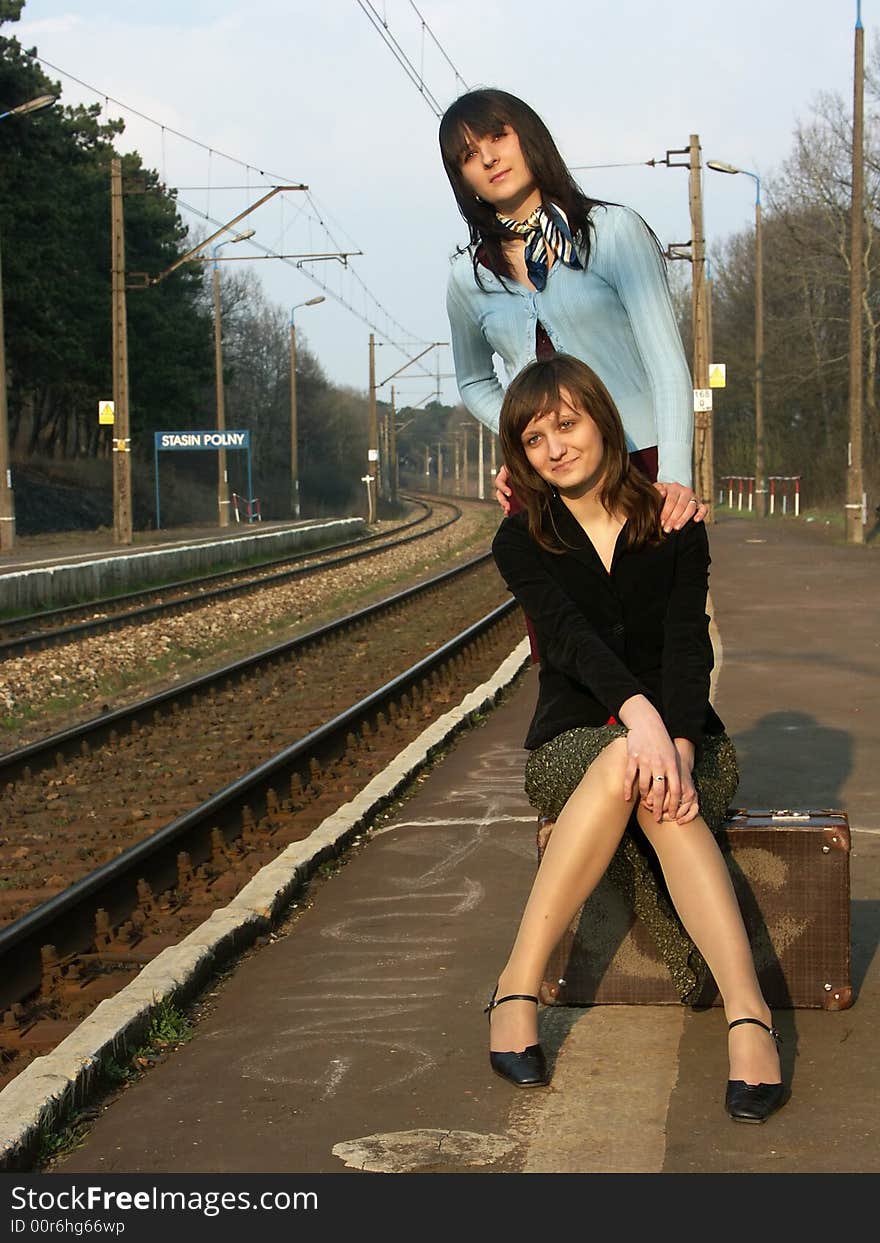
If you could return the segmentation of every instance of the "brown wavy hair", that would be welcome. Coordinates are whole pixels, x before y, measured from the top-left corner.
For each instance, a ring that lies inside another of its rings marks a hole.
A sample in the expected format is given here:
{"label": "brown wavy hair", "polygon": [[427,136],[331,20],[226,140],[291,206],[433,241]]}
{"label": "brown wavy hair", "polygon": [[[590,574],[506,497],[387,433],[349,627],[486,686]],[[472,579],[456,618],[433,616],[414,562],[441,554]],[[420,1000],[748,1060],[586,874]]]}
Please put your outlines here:
{"label": "brown wavy hair", "polygon": [[599,496],[606,511],[623,514],[628,521],[627,545],[634,548],[661,542],[663,536],[660,520],[663,499],[647,478],[630,460],[622,422],[614,401],[596,372],[574,356],[558,353],[551,358],[530,363],[512,380],[502,403],[499,430],[503,457],[514,492],[527,509],[529,533],[544,550],[557,553],[566,551],[551,519],[550,500],[556,489],[540,476],[528,460],[521,436],[533,417],[558,408],[564,392],[571,405],[593,418],[603,439],[602,478]]}

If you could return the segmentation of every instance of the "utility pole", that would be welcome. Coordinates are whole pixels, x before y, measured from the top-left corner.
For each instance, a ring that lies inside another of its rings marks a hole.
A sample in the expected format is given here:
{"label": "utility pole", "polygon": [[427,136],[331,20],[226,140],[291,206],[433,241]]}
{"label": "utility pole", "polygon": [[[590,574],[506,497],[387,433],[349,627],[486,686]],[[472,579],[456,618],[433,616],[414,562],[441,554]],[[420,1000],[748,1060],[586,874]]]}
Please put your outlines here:
{"label": "utility pole", "polygon": [[[764,345],[763,288],[763,246],[761,192],[761,179],[757,173],[720,161],[709,160],[706,165],[712,170],[732,175],[741,174],[748,176],[755,182],[756,191],[755,216],[755,361],[754,383],[755,403],[755,510],[758,517],[766,516],[767,488],[765,469],[763,401]],[[710,318],[709,327],[710,356],[712,352],[711,339],[711,291],[709,297]]]}
{"label": "utility pole", "polygon": [[468,496],[469,480],[469,467],[468,456],[469,442],[468,429],[467,425],[462,425],[461,430],[463,449],[463,495]]}
{"label": "utility pole", "polygon": [[[249,229],[213,246],[211,252],[213,259],[213,289],[215,356],[216,420],[221,439],[226,429],[222,350],[222,331],[219,268],[219,252],[222,247],[247,240],[254,236],[255,229]],[[226,447],[221,443],[218,453],[218,525],[222,528],[230,524],[230,506]],[[248,496],[248,515],[253,498]]]}
{"label": "utility pole", "polygon": [[708,508],[706,522],[714,521],[714,477],[713,426],[709,377],[708,321],[705,279],[705,240],[703,227],[700,144],[698,135],[692,133],[688,150],[689,162],[689,200],[692,232],[691,249],[692,273],[692,312],[694,341],[693,358],[693,384],[695,392],[694,433],[694,486],[698,496]]}
{"label": "utility pole", "polygon": [[437,449],[437,493],[440,494],[442,490],[443,468],[443,447],[442,442],[438,442]]}
{"label": "utility pole", "polygon": [[381,494],[386,500],[390,500],[391,491],[390,436],[390,411],[386,410],[381,421],[381,437],[379,467],[379,477]]}
{"label": "utility pole", "polygon": [[[692,377],[694,396],[694,490],[707,507],[706,522],[714,522],[714,474],[712,392],[709,386],[709,313],[707,305],[705,242],[703,227],[700,146],[699,135],[691,134],[688,148],[667,150],[664,158],[646,161],[650,166],[685,167],[689,169],[689,204],[692,236],[690,242],[671,244],[666,252],[669,259],[688,259],[692,265],[692,310],[693,344]],[[672,155],[687,155],[687,161],[671,160]]]}
{"label": "utility pole", "polygon": [[5,358],[5,343],[3,313],[2,269],[0,269],[0,551],[7,552],[13,550],[15,543],[16,523],[10,457],[10,450],[8,429],[7,380]]}
{"label": "utility pole", "polygon": [[113,495],[114,543],[128,545],[132,543],[132,516],[128,368],[123,203],[121,159],[115,156],[111,161],[111,232],[113,387],[115,418],[113,432]]}
{"label": "utility pole", "polygon": [[[219,270],[216,261],[213,268],[214,337],[215,357],[216,421],[218,431],[222,438],[226,428],[222,352],[222,329]],[[230,525],[230,506],[226,448],[221,445],[218,452],[218,523],[221,528]]]}
{"label": "utility pole", "polygon": [[862,463],[863,398],[862,345],[862,314],[864,243],[863,239],[864,191],[863,130],[864,92],[864,32],[858,3],[854,47],[854,82],[853,115],[850,275],[849,408],[849,434],[846,487],[845,524],[847,542],[864,544],[865,502]]}
{"label": "utility pole", "polygon": [[[375,377],[375,349],[374,334],[370,334],[370,454],[378,458],[376,422],[376,391],[395,378],[433,349],[439,346],[449,344],[445,342],[431,342],[417,354],[410,358],[395,371],[377,385]],[[394,475],[393,490],[396,499],[398,485],[396,453],[396,432],[392,432],[394,451],[394,459],[389,469],[387,461],[392,451],[389,445],[386,451],[386,472]],[[375,482],[376,460],[370,460],[371,474]],[[429,475],[429,454],[426,446],[426,462],[425,475]],[[383,494],[387,494],[388,487],[383,478]],[[438,393],[439,391],[439,371],[438,373]],[[426,480],[426,488],[430,481]],[[394,404],[392,397],[392,412]]]}
{"label": "utility pole", "polygon": [[479,499],[485,499],[485,485],[484,474],[485,470],[484,457],[483,424],[479,421],[477,425],[478,433],[478,483],[477,494]]}
{"label": "utility pole", "polygon": [[301,307],[310,307],[325,301],[325,295],[319,295],[300,303],[294,304],[290,310],[289,330],[290,356],[290,463],[291,467],[290,506],[291,516],[298,521],[301,515],[298,442],[298,424],[296,382],[296,344],[295,311]]}
{"label": "utility pole", "polygon": [[389,464],[388,470],[390,491],[392,504],[396,505],[399,487],[399,466],[397,454],[396,431],[395,386],[391,385],[391,399],[389,415],[389,452],[388,456]]}
{"label": "utility pole", "polygon": [[766,517],[767,501],[767,488],[765,468],[763,395],[764,363],[763,245],[762,212],[760,197],[760,182],[758,178],[756,205],[756,262],[755,285],[756,312],[755,325],[755,419],[756,463],[755,500],[757,517]]}
{"label": "utility pole", "polygon": [[711,365],[715,355],[713,329],[713,283],[711,267],[711,262],[707,258],[706,263],[705,296],[706,300],[707,331],[706,335],[707,343],[707,354]]}
{"label": "utility pole", "polygon": [[368,469],[367,473],[368,503],[367,522],[371,525],[376,519],[376,491],[378,464],[378,438],[375,357],[375,334],[370,332],[369,341],[369,402],[368,425]]}
{"label": "utility pole", "polygon": [[296,391],[296,346],[294,318],[291,312],[289,328],[290,409],[290,461],[291,467],[290,510],[292,519],[300,521],[300,503],[297,400]]}

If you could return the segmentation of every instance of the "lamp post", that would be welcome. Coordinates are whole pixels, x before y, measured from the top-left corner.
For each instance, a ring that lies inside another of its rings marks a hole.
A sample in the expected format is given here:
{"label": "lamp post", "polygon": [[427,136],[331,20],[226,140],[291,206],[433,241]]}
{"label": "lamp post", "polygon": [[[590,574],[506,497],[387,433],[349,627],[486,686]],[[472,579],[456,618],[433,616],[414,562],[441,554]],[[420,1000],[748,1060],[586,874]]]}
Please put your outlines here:
{"label": "lamp post", "polygon": [[728,174],[743,174],[753,179],[756,187],[755,218],[755,360],[754,384],[755,404],[755,504],[758,517],[766,516],[766,494],[763,404],[764,332],[763,319],[763,253],[760,178],[758,174],[723,162],[710,160],[706,165],[715,171]]}
{"label": "lamp post", "polygon": [[291,480],[290,501],[291,516],[298,521],[300,517],[300,500],[298,454],[298,433],[296,387],[296,349],[294,312],[301,307],[316,305],[325,301],[325,295],[320,295],[292,306],[290,310],[290,457]]}
{"label": "lamp post", "polygon": [[[10,463],[7,397],[7,383],[5,359],[5,343],[3,313],[2,266],[0,261],[0,551],[11,551],[15,543],[15,512]],[[50,106],[58,99],[56,95],[46,94],[0,113],[0,120],[13,115],[26,115]]]}
{"label": "lamp post", "polygon": [[[215,359],[216,411],[217,430],[222,434],[225,430],[225,412],[222,355],[222,329],[218,253],[223,246],[240,242],[254,236],[255,230],[251,229],[212,246],[213,270],[213,287]],[[220,528],[230,525],[230,501],[229,496],[226,448],[221,445],[218,452],[218,519]]]}
{"label": "lamp post", "polygon": [[[667,259],[690,261],[692,268],[693,379],[694,395],[694,489],[707,508],[706,523],[714,522],[714,463],[712,393],[709,382],[709,331],[705,266],[706,262],[702,212],[701,148],[698,134],[691,134],[688,148],[668,149],[664,157],[635,162],[631,166],[644,165],[652,168],[663,165],[669,168],[682,167],[689,169],[689,202],[691,226],[691,241],[670,244],[665,252]],[[569,172],[608,167],[604,165],[570,166]],[[677,155],[688,156],[686,161],[671,159]]]}

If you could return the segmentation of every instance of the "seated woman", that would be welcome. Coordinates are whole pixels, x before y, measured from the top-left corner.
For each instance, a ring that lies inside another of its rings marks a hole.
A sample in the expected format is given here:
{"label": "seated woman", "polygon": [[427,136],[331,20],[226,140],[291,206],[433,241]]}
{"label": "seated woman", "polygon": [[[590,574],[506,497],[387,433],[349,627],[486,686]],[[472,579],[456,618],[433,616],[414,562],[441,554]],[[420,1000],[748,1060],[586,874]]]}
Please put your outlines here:
{"label": "seated woman", "polygon": [[[602,381],[587,365],[567,354],[529,364],[509,385],[501,410],[500,433],[505,462],[526,510],[504,519],[493,542],[493,554],[507,585],[535,625],[541,654],[539,699],[527,738],[526,792],[539,813],[557,817],[512,948],[489,1005],[491,1067],[518,1087],[547,1083],[546,1064],[537,1037],[537,994],[551,950],[604,873],[628,887],[637,909],[655,913],[654,933],[685,1001],[692,999],[708,966],[722,996],[729,1029],[730,1070],[725,1104],[732,1119],[761,1123],[788,1099],[780,1077],[777,1034],[757,979],[751,950],[727,868],[715,838],[737,784],[735,751],[708,699],[713,655],[705,610],[709,560],[706,527],[692,522],[665,535],[659,522],[663,499],[629,460],[620,416]],[[655,855],[678,920],[645,857],[644,841]]]}

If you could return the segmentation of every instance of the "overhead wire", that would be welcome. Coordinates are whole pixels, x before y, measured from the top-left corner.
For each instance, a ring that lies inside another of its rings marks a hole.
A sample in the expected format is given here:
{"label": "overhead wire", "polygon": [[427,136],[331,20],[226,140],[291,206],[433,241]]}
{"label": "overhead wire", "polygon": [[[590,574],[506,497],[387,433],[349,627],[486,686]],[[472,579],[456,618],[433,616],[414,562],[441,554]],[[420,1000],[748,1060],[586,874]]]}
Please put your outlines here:
{"label": "overhead wire", "polygon": [[[270,258],[279,260],[296,269],[313,284],[323,290],[325,294],[367,325],[389,345],[400,351],[405,357],[413,345],[428,344],[421,338],[411,338],[406,329],[370,294],[372,300],[386,318],[386,328],[382,328],[324,281],[317,277],[311,269],[301,266],[309,260],[295,258],[281,253],[253,238],[248,238],[248,244],[264,253],[260,256],[252,256],[252,258]],[[219,227],[223,224],[193,205],[179,199],[178,204],[194,215],[203,219],[209,224]],[[394,339],[388,330],[387,324],[391,324],[404,333],[404,341]],[[349,267],[365,293],[369,293],[365,285]],[[425,375],[433,375],[426,369],[422,368]]]}
{"label": "overhead wire", "polygon": [[443,109],[431,91],[427,88],[421,75],[392,33],[387,23],[378,13],[370,0],[357,0],[358,4],[405,72],[438,118],[442,116]]}
{"label": "overhead wire", "polygon": [[437,48],[453,72],[457,81],[459,81],[465,89],[468,89],[468,84],[463,77],[446,52],[442,45],[434,34],[426,20],[416,6],[413,0],[409,0],[410,5],[418,17],[422,25],[423,30],[427,32]]}
{"label": "overhead wire", "polygon": [[[250,189],[249,176],[252,170],[261,177],[274,179],[280,184],[295,184],[297,179],[284,174],[270,171],[231,155],[163,123],[87,82],[31,50],[26,53],[36,62],[93,93],[107,105],[112,104],[158,128],[161,132],[163,165],[165,158],[164,143],[165,135],[170,134],[208,153],[209,169],[215,156],[227,160],[245,170],[249,185],[243,188]],[[364,293],[387,320],[407,337],[420,344],[427,344],[426,340],[411,333],[388,312],[352,267],[349,271]],[[364,322],[396,348],[402,348],[389,334],[359,312],[343,298],[337,295],[305,269],[298,269],[316,284],[327,290],[334,299]],[[337,250],[342,250],[322,218],[315,199],[310,191],[304,196],[315,212],[313,219],[324,231]],[[223,222],[216,221],[206,212],[202,212],[179,199],[179,203],[187,210],[219,226]],[[208,193],[215,192],[219,187],[209,186]],[[305,209],[299,205],[296,214],[304,213]]]}

